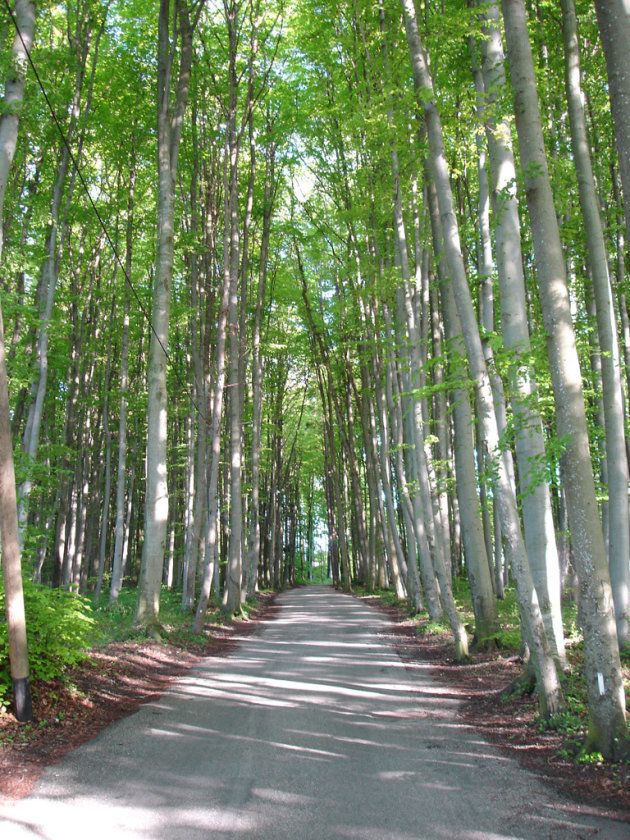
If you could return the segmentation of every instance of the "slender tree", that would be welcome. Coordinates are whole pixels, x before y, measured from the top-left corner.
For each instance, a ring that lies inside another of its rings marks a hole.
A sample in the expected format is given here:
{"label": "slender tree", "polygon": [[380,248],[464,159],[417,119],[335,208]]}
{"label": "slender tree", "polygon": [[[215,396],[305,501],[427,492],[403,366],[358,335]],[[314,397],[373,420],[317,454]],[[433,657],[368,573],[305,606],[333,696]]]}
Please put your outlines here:
{"label": "slender tree", "polygon": [[608,553],[619,645],[623,647],[630,645],[630,514],[628,502],[628,485],[629,479],[622,398],[619,344],[607,255],[587,135],[580,72],[580,52],[574,0],[561,0],[565,61],[565,78],[573,154],[577,173],[579,194],[588,252],[589,267],[594,288],[601,363],[602,393],[606,442],[606,466],[608,493],[609,536]]}
{"label": "slender tree", "polygon": [[521,612],[527,640],[533,655],[533,662],[539,687],[541,710],[544,718],[554,714],[563,708],[562,693],[554,662],[546,636],[543,619],[533,581],[521,529],[514,489],[499,450],[499,437],[492,392],[466,275],[444,149],[441,124],[434,96],[427,58],[418,31],[413,0],[401,0],[417,95],[424,114],[430,148],[430,159],[432,174],[435,181],[442,224],[446,258],[448,263],[472,376],[476,383],[476,392],[484,438],[488,453],[495,461],[497,477],[497,490],[507,551],[516,578]]}
{"label": "slender tree", "polygon": [[531,344],[527,318],[526,288],[523,267],[519,213],[516,192],[516,173],[511,141],[511,129],[509,119],[496,113],[505,90],[504,54],[499,24],[500,12],[496,3],[482,4],[484,36],[482,69],[487,100],[486,129],[491,176],[503,345],[510,352],[511,362],[509,371],[515,432],[515,440],[524,534],[528,557],[545,624],[548,639],[554,655],[562,667],[566,664],[562,623],[560,570],[549,489],[542,467],[545,461],[545,446],[541,418],[536,408],[537,388],[530,362]]}
{"label": "slender tree", "polygon": [[514,93],[514,106],[528,208],[533,237],[537,272],[556,406],[557,433],[563,442],[562,466],[574,558],[579,580],[579,593],[585,644],[585,667],[591,723],[586,747],[612,757],[625,722],[625,700],[622,682],[611,585],[595,490],[580,367],[572,321],[563,255],[548,171],[525,7],[522,0],[502,0],[508,57]]}
{"label": "slender tree", "polygon": [[[30,721],[33,717],[29,672],[29,665],[18,527],[17,501],[10,414],[3,317],[0,306],[0,529],[11,676],[13,684],[15,712],[18,721]],[[35,4],[26,0],[16,0],[14,21],[16,26],[11,55],[11,67],[5,82],[5,91],[2,114],[0,118],[0,263],[2,259],[3,241],[4,200],[9,174],[16,149],[20,111],[23,103],[26,72],[35,29]]]}
{"label": "slender tree", "polygon": [[[149,348],[145,518],[141,573],[135,619],[137,624],[155,628],[159,622],[160,589],[166,546],[166,533],[168,517],[167,456],[167,412],[168,401],[166,376],[174,250],[174,201],[184,114],[187,104],[193,55],[193,29],[203,1],[191,8],[186,0],[176,0],[173,12],[175,24],[171,17],[171,0],[161,0],[159,15],[157,109],[158,123],[158,217],[156,270],[151,321],[152,329]],[[175,95],[171,88],[175,78]],[[176,43],[171,39],[174,28]]]}
{"label": "slender tree", "polygon": [[627,239],[630,243],[630,76],[627,71],[627,58],[630,53],[630,11],[626,0],[594,0],[601,39],[606,63],[611,109],[615,127],[615,138],[619,161],[619,168],[623,194]]}

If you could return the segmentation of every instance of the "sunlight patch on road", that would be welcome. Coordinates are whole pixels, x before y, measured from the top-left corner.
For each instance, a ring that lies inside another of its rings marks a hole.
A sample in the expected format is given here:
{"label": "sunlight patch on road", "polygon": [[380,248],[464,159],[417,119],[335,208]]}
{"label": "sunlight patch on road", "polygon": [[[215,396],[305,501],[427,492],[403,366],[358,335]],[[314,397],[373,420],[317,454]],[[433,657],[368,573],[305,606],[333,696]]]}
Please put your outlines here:
{"label": "sunlight patch on road", "polygon": [[204,737],[210,735],[216,738],[246,742],[254,744],[264,744],[271,747],[293,752],[299,752],[311,756],[340,759],[346,759],[348,756],[342,753],[308,747],[270,740],[234,733],[228,733],[220,731],[216,729],[197,727],[182,724],[178,728],[185,732],[192,732],[203,733]]}
{"label": "sunlight patch on road", "polygon": [[[278,689],[283,692],[289,690],[310,693],[334,694],[343,696],[373,699],[387,699],[386,695],[372,689],[355,689],[350,686],[329,682],[310,682],[287,679],[268,678],[238,674],[218,674],[212,679],[218,683],[232,683],[238,686],[252,686],[257,689],[262,688]],[[213,680],[208,680],[208,684],[211,689]]]}
{"label": "sunlight patch on road", "polygon": [[86,836],[93,840],[111,840],[115,837],[134,838],[146,837],[159,826],[158,812],[139,807],[120,807],[113,803],[90,797],[58,800],[37,798],[21,801],[12,807],[11,819],[15,832],[3,820],[0,824],[3,840],[17,840],[23,837],[36,837],[40,840],[85,840]]}
{"label": "sunlight patch on road", "polygon": [[297,794],[284,790],[261,788],[257,787],[253,789],[253,795],[262,800],[283,804],[300,805],[308,805],[318,801],[315,797]]}
{"label": "sunlight patch on road", "polygon": [[[383,840],[383,829],[366,827],[336,826],[334,830],[334,836],[340,838],[350,838],[353,840]],[[387,834],[387,840],[420,840],[417,833],[412,834],[388,831]],[[452,840],[457,840],[453,835]]]}

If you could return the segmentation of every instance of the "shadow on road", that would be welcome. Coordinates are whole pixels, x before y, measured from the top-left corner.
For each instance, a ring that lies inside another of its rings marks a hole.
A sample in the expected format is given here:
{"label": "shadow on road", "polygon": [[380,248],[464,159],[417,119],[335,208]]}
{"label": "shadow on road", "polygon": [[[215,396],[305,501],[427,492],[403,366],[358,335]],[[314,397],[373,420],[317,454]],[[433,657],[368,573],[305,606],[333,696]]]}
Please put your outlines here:
{"label": "shadow on road", "polygon": [[533,840],[628,839],[628,826],[566,811],[563,802],[531,775],[500,754],[457,717],[458,699],[431,679],[428,666],[405,667],[381,635],[387,620],[360,602],[322,586],[283,593],[280,616],[264,624],[258,634],[245,640],[234,654],[221,659],[213,658],[184,677],[161,699],[111,727],[45,774],[32,796],[0,811],[1,839],[94,840],[107,837],[149,840],[347,840]]}

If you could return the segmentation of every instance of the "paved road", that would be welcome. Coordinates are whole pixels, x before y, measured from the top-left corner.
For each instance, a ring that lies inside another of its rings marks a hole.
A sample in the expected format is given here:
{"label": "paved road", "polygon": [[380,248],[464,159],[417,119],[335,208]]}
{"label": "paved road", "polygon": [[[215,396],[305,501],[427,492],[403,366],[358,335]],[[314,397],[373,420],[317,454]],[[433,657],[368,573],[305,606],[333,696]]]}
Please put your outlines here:
{"label": "paved road", "polygon": [[457,718],[457,701],[420,666],[408,669],[379,634],[387,624],[378,613],[350,597],[321,586],[282,593],[280,614],[226,658],[212,658],[177,683],[162,699],[119,722],[48,770],[30,797],[0,810],[0,839],[5,840],[302,840],[575,840],[586,838],[629,840],[630,826],[581,814],[576,806],[560,799]]}

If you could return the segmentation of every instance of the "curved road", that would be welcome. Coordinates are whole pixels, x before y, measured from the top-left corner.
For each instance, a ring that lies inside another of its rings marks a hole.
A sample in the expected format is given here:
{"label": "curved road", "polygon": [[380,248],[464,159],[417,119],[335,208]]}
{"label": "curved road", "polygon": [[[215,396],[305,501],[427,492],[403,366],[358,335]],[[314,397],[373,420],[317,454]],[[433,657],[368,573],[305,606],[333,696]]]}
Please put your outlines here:
{"label": "curved road", "polygon": [[210,658],[180,681],[165,696],[112,726],[47,770],[30,797],[0,810],[0,839],[5,840],[292,840],[579,840],[586,838],[629,840],[629,825],[587,816],[487,743],[457,717],[458,702],[420,666],[406,667],[379,633],[388,623],[378,612],[327,587],[312,587],[282,593],[280,614],[226,658]]}

